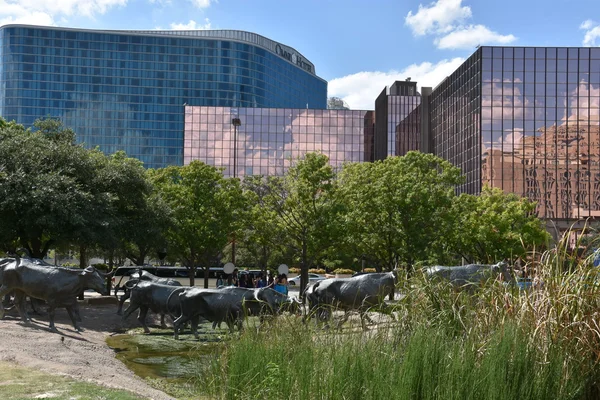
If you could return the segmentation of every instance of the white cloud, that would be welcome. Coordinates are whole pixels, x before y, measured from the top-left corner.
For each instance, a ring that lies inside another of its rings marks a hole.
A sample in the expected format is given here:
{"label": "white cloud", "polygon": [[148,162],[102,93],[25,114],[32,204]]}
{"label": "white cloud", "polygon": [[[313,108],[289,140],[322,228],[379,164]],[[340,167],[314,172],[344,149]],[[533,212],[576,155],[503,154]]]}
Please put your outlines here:
{"label": "white cloud", "polygon": [[211,28],[211,24],[210,20],[207,18],[205,19],[205,23],[204,25],[196,23],[194,20],[190,20],[187,24],[181,23],[171,23],[170,25],[170,29],[173,30],[210,30]]}
{"label": "white cloud", "polygon": [[506,35],[502,35],[492,31],[482,25],[469,25],[471,26],[462,27],[456,30],[443,37],[435,39],[434,43],[441,49],[467,49],[475,47],[476,45],[491,44],[507,44],[515,41],[516,37],[512,34]]}
{"label": "white cloud", "polygon": [[215,1],[213,0],[191,0],[191,1],[196,7],[201,8],[206,8],[210,7],[212,1]]}
{"label": "white cloud", "polygon": [[596,23],[591,20],[586,20],[580,25],[580,29],[585,30],[585,35],[583,41],[583,46],[596,46],[596,39],[600,37],[600,24]]}
{"label": "white cloud", "polygon": [[339,97],[348,103],[351,109],[360,110],[370,110],[374,109],[374,102],[376,98],[386,86],[390,85],[397,80],[404,80],[409,77],[414,81],[416,81],[419,89],[423,86],[429,86],[433,87],[439,84],[449,75],[453,72],[464,62],[464,58],[455,58],[448,60],[443,60],[435,64],[428,62],[424,62],[420,64],[413,64],[399,71],[394,70],[386,72],[376,71],[365,71],[346,76],[329,81],[328,88],[328,96],[334,96]]}
{"label": "white cloud", "polygon": [[466,21],[472,17],[471,9],[467,6],[462,6],[462,0],[439,0],[427,7],[420,4],[417,13],[408,12],[404,23],[409,26],[416,37],[428,34],[436,35],[434,42],[439,49],[462,49],[487,44],[506,44],[515,41],[516,37],[512,35],[501,35],[480,24],[475,24],[466,25]]}
{"label": "white cloud", "polygon": [[420,4],[418,11],[413,15],[411,10],[405,18],[405,24],[411,28],[415,36],[421,36],[430,33],[442,33],[447,32],[453,29],[455,23],[459,23],[471,17],[472,13],[470,7],[461,5],[462,0],[439,0],[435,3],[431,3],[429,7],[425,7]]}
{"label": "white cloud", "polygon": [[105,14],[110,8],[126,5],[127,0],[0,0],[0,25],[12,23],[23,23],[39,25],[55,25],[55,17],[74,16],[93,17],[98,14]]}

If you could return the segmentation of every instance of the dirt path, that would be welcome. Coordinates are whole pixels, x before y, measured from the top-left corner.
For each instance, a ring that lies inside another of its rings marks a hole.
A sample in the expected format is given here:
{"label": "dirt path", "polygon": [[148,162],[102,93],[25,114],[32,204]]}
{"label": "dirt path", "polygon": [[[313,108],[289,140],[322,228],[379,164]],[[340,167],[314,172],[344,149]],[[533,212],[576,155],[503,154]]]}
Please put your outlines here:
{"label": "dirt path", "polygon": [[22,366],[35,368],[46,372],[69,376],[79,380],[86,380],[114,388],[125,389],[148,398],[159,400],[173,398],[152,388],[115,358],[114,352],[106,345],[105,338],[109,335],[137,325],[137,319],[132,315],[124,324],[116,313],[116,305],[91,305],[80,303],[82,320],[81,326],[86,330],[78,334],[73,328],[65,309],[57,310],[55,322],[59,333],[53,333],[48,330],[48,317],[31,315],[34,321],[28,325],[21,323],[15,310],[9,311],[5,319],[0,321],[0,360],[14,362]]}

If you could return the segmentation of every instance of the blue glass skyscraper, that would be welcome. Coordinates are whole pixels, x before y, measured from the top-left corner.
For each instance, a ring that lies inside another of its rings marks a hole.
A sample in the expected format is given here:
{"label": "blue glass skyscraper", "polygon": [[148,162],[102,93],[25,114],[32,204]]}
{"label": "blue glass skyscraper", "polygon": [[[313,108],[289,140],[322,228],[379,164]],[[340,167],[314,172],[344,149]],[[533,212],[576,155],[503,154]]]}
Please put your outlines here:
{"label": "blue glass skyscraper", "polygon": [[228,107],[276,107],[326,109],[327,82],[316,75],[314,65],[293,48],[253,33],[237,31],[104,31],[15,25],[0,26],[0,117],[30,126],[37,118],[49,116],[59,118],[76,132],[80,141],[91,147],[97,146],[108,154],[124,149],[129,156],[140,158],[148,168],[183,164],[184,105]]}

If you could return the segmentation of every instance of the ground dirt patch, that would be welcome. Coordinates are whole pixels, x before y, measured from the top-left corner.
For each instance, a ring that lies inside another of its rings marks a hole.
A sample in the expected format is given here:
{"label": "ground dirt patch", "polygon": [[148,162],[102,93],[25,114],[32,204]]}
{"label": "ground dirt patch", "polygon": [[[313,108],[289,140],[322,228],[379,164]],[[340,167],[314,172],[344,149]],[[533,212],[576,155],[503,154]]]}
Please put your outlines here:
{"label": "ground dirt patch", "polygon": [[65,310],[57,310],[55,321],[58,333],[49,332],[47,315],[32,315],[33,322],[26,324],[21,322],[15,310],[10,311],[0,323],[0,361],[15,363],[22,366],[34,368],[44,372],[66,376],[79,380],[92,382],[113,388],[128,390],[144,397],[159,400],[173,398],[166,394],[154,389],[128,369],[115,356],[114,351],[109,348],[105,342],[106,336],[138,326],[136,318],[132,315],[125,323],[121,322],[121,317],[116,314],[116,304],[95,305],[80,303],[83,332],[79,333],[75,331]]}

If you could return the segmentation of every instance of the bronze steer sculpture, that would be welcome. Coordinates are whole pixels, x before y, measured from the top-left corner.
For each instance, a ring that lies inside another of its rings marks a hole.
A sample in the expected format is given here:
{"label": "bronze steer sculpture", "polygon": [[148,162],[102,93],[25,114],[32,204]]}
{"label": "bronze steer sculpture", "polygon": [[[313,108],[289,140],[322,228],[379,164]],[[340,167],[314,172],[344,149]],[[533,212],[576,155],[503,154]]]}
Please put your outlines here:
{"label": "bronze steer sculpture", "polygon": [[297,302],[289,297],[270,288],[255,289],[234,287],[227,287],[219,289],[205,289],[191,288],[185,291],[173,293],[172,297],[178,296],[182,314],[174,322],[175,336],[177,340],[179,328],[187,321],[191,321],[193,335],[198,338],[197,326],[200,318],[213,322],[213,328],[222,322],[226,322],[232,334],[236,325],[241,331],[243,321],[247,313],[258,315],[263,313],[278,314],[282,309],[297,310]]}
{"label": "bronze steer sculpture", "polygon": [[308,303],[309,309],[305,318],[313,316],[319,321],[329,321],[332,309],[338,308],[345,311],[344,317],[338,324],[339,329],[348,318],[350,312],[355,311],[360,314],[362,328],[366,331],[365,319],[370,320],[366,312],[370,310],[384,312],[393,317],[390,309],[384,302],[385,297],[394,293],[398,273],[394,271],[383,273],[371,273],[349,278],[331,278],[320,281],[309,287],[305,293],[305,299]]}
{"label": "bronze steer sculpture", "polygon": [[488,280],[496,277],[501,273],[505,282],[514,282],[514,279],[508,270],[508,264],[505,262],[500,262],[493,265],[472,264],[461,266],[435,266],[424,268],[425,276],[431,279],[445,279],[457,287],[466,288],[471,290],[475,287]]}
{"label": "bronze steer sculpture", "polygon": [[[120,297],[118,306],[117,315],[123,315],[123,305],[126,300],[130,298],[132,288],[136,286],[140,282],[150,282],[162,285],[166,285],[176,287],[180,287],[182,286],[180,282],[174,279],[168,278],[160,278],[146,271],[140,269],[131,275],[128,281],[123,285],[124,295]],[[166,327],[165,320],[165,313],[161,311],[161,327]],[[115,296],[117,290],[115,288]]]}
{"label": "bronze steer sculpture", "polygon": [[[5,265],[0,288],[0,298],[15,290],[15,303],[23,321],[28,321],[29,317],[26,312],[24,302],[26,296],[37,299],[46,301],[49,308],[50,329],[56,333],[54,321],[56,307],[65,307],[74,326],[77,331],[81,330],[78,320],[77,296],[86,289],[92,289],[104,295],[108,294],[105,284],[105,276],[91,266],[83,270],[77,270],[38,264],[29,260],[17,258],[12,262]],[[0,319],[4,318],[4,308],[0,302]]]}
{"label": "bronze steer sculpture", "polygon": [[143,327],[145,333],[151,333],[146,323],[146,318],[148,310],[161,314],[162,318],[161,322],[164,326],[164,314],[179,315],[180,308],[178,296],[172,296],[172,294],[192,289],[188,287],[166,285],[148,281],[140,281],[131,287],[130,294],[130,304],[123,314],[123,320],[130,316],[135,310],[139,309],[138,320]]}

